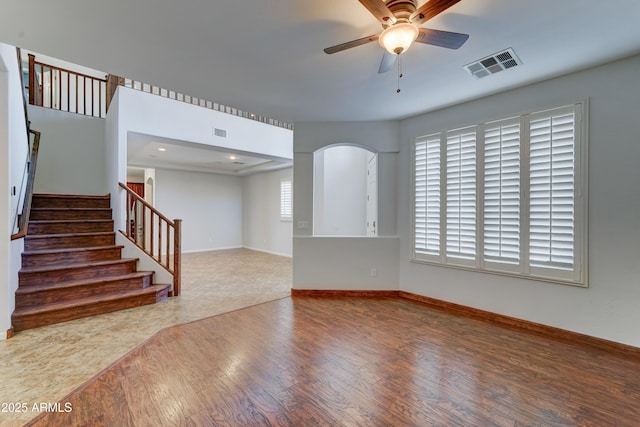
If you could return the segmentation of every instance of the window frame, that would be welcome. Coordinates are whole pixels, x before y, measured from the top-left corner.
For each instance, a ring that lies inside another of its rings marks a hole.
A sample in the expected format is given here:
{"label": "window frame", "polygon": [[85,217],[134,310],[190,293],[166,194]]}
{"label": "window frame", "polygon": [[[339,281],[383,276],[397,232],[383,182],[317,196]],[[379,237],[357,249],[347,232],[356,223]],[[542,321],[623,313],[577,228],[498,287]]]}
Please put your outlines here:
{"label": "window frame", "polygon": [[293,184],[292,179],[282,179],[280,182],[280,221],[285,222],[292,222],[293,218]]}
{"label": "window frame", "polygon": [[[410,154],[410,203],[411,262],[435,265],[446,267],[582,287],[588,287],[588,128],[588,98],[581,101],[559,107],[538,110],[451,130],[447,129],[436,132],[427,133],[412,139]],[[574,112],[573,159],[573,268],[569,270],[532,266],[529,250],[530,218],[530,130],[531,117],[538,117],[545,114],[553,116],[569,109]],[[519,258],[517,263],[496,262],[485,259],[485,162],[485,129],[489,129],[501,123],[512,123],[519,122]],[[474,128],[476,133],[476,196],[475,239],[476,249],[475,258],[471,260],[452,259],[446,256],[447,237],[446,232],[447,205],[446,200],[447,179],[446,156],[447,133]],[[417,210],[416,189],[416,149],[418,143],[440,137],[439,167],[440,171],[440,253],[422,253],[416,245]]]}

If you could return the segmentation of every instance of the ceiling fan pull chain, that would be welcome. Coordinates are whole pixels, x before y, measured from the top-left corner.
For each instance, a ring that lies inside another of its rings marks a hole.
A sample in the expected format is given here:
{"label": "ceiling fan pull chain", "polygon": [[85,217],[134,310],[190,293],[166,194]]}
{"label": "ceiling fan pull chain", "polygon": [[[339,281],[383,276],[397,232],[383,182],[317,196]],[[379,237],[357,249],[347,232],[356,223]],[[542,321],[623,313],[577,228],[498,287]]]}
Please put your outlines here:
{"label": "ceiling fan pull chain", "polygon": [[402,55],[398,54],[398,62],[397,60],[398,66],[398,70],[397,89],[397,93],[399,93],[401,92],[400,85],[400,78],[404,77],[403,76],[402,69]]}

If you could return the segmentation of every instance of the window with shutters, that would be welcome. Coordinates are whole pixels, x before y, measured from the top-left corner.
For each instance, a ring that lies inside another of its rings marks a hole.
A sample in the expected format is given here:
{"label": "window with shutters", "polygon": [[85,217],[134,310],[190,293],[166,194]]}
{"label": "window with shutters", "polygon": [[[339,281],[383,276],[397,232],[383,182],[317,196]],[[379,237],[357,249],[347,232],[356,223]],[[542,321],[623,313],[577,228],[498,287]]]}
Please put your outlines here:
{"label": "window with shutters", "polygon": [[587,286],[587,271],[586,128],[586,101],[573,105],[480,124],[472,127],[440,132],[417,138],[413,146],[412,206],[413,260],[436,263],[459,268],[527,277],[548,281],[581,286]]}
{"label": "window with shutters", "polygon": [[476,252],[476,139],[475,128],[466,129],[447,132],[446,137],[446,224],[446,256],[461,262],[461,260],[474,260]]}
{"label": "window with shutters", "polygon": [[281,183],[280,193],[281,197],[280,204],[280,219],[283,221],[292,221],[292,180],[282,180]]}
{"label": "window with shutters", "polygon": [[520,261],[520,210],[521,198],[520,175],[521,170],[520,163],[520,119],[516,118],[485,124],[484,129],[484,183],[483,252],[484,262],[488,264],[494,263],[505,264],[494,268],[518,271],[507,266],[517,266]]}
{"label": "window with shutters", "polygon": [[415,160],[414,175],[415,179],[414,192],[414,210],[415,226],[414,243],[417,254],[440,257],[440,205],[441,201],[440,190],[440,135],[431,135],[417,140],[415,146]]}

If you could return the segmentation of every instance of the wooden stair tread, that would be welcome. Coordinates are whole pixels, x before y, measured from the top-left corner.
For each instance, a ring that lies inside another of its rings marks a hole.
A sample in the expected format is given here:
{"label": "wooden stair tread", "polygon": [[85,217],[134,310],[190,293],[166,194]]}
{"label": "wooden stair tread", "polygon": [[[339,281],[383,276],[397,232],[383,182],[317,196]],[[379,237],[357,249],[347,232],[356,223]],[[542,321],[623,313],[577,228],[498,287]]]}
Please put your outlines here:
{"label": "wooden stair tread", "polygon": [[79,237],[100,236],[113,235],[116,233],[112,231],[108,232],[92,232],[70,233],[46,234],[42,234],[28,235],[24,238],[31,239],[46,239],[50,238],[73,237]]}
{"label": "wooden stair tread", "polygon": [[58,194],[38,193],[34,193],[33,197],[59,198],[62,199],[96,199],[101,200],[106,199],[110,199],[110,194],[104,195],[90,195],[68,194]]}
{"label": "wooden stair tread", "polygon": [[91,267],[92,266],[101,266],[117,264],[124,263],[129,263],[133,261],[137,262],[140,259],[136,258],[120,258],[122,259],[89,262],[85,262],[81,263],[53,265],[49,266],[37,267],[26,267],[21,269],[18,273],[32,273],[51,272],[60,270]]}
{"label": "wooden stair tread", "polygon": [[112,222],[114,219],[51,219],[47,220],[30,220],[29,223],[39,224],[58,223],[97,223]]}
{"label": "wooden stair tread", "polygon": [[12,317],[23,317],[70,309],[89,305],[97,303],[105,303],[142,295],[152,294],[170,287],[170,285],[162,285],[154,284],[146,288],[124,291],[118,293],[81,298],[71,301],[67,301],[48,304],[44,306],[28,307],[15,310]]}
{"label": "wooden stair tread", "polygon": [[112,208],[104,208],[84,207],[35,207],[30,210],[45,211],[110,211]]}
{"label": "wooden stair tread", "polygon": [[122,258],[122,251],[126,246],[116,244],[116,234],[110,195],[85,195],[37,193],[33,195],[30,221],[22,255],[22,268],[19,272],[19,284],[15,294],[17,303],[11,320],[15,330],[19,331],[101,314],[157,303],[169,297],[171,286],[154,284],[154,271],[137,271],[138,258]]}
{"label": "wooden stair tread", "polygon": [[77,286],[90,285],[88,286],[95,285],[94,286],[106,283],[129,279],[142,278],[146,276],[153,275],[153,271],[138,271],[133,273],[88,279],[83,279],[55,282],[57,283],[49,283],[23,286],[18,288],[15,293],[18,295],[22,295],[44,291],[55,289],[71,288]]}
{"label": "wooden stair tread", "polygon": [[104,246],[80,247],[67,248],[51,249],[43,249],[24,251],[22,255],[30,255],[53,254],[63,254],[75,252],[93,251],[109,249],[123,249],[125,245],[106,245]]}

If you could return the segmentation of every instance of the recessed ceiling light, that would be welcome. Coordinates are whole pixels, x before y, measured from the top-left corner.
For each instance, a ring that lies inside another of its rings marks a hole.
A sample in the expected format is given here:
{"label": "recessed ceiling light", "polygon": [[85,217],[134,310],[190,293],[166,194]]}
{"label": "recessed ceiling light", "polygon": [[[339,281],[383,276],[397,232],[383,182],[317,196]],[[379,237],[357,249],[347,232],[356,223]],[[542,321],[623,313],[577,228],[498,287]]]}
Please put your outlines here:
{"label": "recessed ceiling light", "polygon": [[229,158],[231,160],[235,160],[237,157],[233,155],[230,155]]}
{"label": "recessed ceiling light", "polygon": [[161,147],[157,149],[159,150],[158,151],[164,152],[168,150],[165,148]]}

